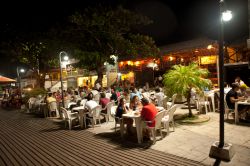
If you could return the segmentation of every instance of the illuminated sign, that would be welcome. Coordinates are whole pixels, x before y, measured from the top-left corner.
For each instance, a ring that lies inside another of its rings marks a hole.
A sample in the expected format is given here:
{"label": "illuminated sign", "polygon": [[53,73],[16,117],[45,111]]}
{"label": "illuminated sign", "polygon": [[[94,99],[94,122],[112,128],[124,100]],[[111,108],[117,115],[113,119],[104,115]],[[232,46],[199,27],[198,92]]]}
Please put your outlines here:
{"label": "illuminated sign", "polygon": [[214,56],[204,56],[200,57],[200,63],[204,65],[207,64],[215,64],[217,60],[217,56],[213,55]]}

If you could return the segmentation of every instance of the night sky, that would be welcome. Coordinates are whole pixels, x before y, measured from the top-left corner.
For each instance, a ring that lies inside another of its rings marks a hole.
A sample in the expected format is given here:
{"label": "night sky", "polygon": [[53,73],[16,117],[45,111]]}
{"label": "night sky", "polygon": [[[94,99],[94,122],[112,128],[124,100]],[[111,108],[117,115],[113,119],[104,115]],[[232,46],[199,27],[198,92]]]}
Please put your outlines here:
{"label": "night sky", "polygon": [[[53,24],[62,22],[66,20],[67,16],[73,14],[75,10],[80,10],[90,5],[91,6],[101,3],[104,5],[116,5],[120,4],[125,7],[143,14],[151,18],[155,22],[151,25],[142,29],[141,28],[141,33],[148,34],[154,38],[158,46],[193,39],[199,37],[207,37],[213,39],[218,39],[219,19],[219,0],[139,0],[71,0],[65,1],[53,0],[49,1],[43,0],[29,1],[12,1],[10,0],[5,2],[3,1],[0,2],[1,35],[7,38],[9,37],[3,33],[6,29],[10,31],[14,30],[25,34],[28,31],[39,32],[48,30]],[[230,43],[247,37],[248,35],[247,4],[247,0],[226,0],[226,6],[234,12],[233,20],[226,25],[225,39]],[[6,66],[0,64],[0,75]]]}

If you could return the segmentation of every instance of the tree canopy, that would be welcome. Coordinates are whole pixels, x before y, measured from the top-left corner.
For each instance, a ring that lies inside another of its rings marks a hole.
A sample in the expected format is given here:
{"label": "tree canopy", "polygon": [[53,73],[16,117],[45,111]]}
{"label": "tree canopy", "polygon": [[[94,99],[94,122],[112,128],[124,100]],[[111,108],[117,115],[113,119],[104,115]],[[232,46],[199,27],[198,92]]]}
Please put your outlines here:
{"label": "tree canopy", "polygon": [[70,17],[71,25],[70,31],[76,43],[75,48],[74,56],[79,60],[79,66],[91,70],[96,70],[98,74],[98,82],[101,82],[104,62],[114,63],[113,59],[109,56],[113,55],[118,56],[119,59],[124,57],[129,58],[134,58],[150,56],[159,56],[159,50],[156,46],[154,41],[151,37],[141,34],[137,33],[137,28],[150,24],[152,22],[149,18],[122,8],[123,7],[111,8],[107,7],[105,8],[88,8],[82,12],[77,12]]}

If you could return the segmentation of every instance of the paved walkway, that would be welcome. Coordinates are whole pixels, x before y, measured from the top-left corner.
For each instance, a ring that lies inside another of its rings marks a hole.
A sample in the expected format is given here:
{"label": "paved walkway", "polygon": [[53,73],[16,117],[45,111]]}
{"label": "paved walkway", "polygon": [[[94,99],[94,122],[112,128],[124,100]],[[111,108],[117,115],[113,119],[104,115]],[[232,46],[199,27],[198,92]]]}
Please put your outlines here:
{"label": "paved walkway", "polygon": [[[39,166],[40,165],[120,165],[174,165],[197,166],[204,165],[199,162],[195,161],[175,155],[160,151],[155,148],[149,149],[151,148],[140,147],[132,141],[126,141],[122,142],[118,133],[103,131],[96,134],[92,134],[101,129],[105,129],[110,124],[103,124],[104,127],[96,127],[95,129],[81,130],[79,128],[75,128],[71,131],[64,129],[64,125],[58,120],[45,119],[15,111],[10,111],[0,110],[0,165],[16,166],[31,165]],[[159,146],[160,142],[157,143]]]}
{"label": "paved walkway", "polygon": [[[214,142],[219,140],[219,113],[211,112],[207,114],[211,117],[209,121],[198,125],[182,125],[178,124],[174,132],[172,132],[162,140],[156,142],[156,144],[151,146],[150,148],[179,156],[200,162],[207,165],[214,165],[215,160],[209,157],[210,148],[213,143]],[[232,143],[236,151],[236,153],[231,162],[221,162],[221,165],[240,166],[250,166],[250,124],[239,123],[241,124],[235,126],[234,121],[231,116],[231,118],[225,122],[225,142]],[[108,125],[104,125],[92,131],[96,133],[100,133],[104,131],[104,130],[112,132],[112,128],[114,127],[114,123],[109,123]],[[177,112],[176,110],[175,114],[183,114],[189,111],[186,109],[181,109],[182,105],[178,105]]]}

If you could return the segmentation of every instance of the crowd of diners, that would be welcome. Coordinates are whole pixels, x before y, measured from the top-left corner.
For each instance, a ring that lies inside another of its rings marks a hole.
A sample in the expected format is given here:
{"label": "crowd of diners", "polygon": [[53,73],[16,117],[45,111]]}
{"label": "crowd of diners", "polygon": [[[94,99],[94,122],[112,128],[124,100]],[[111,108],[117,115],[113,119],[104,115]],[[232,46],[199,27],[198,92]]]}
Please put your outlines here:
{"label": "crowd of diners", "polygon": [[[115,117],[122,118],[122,114],[132,111],[139,110],[142,119],[146,121],[153,121],[158,111],[159,111],[155,106],[160,106],[162,107],[161,103],[165,95],[164,94],[161,87],[157,87],[151,90],[145,86],[139,89],[133,86],[129,88],[124,87],[120,85],[116,84],[109,88],[89,89],[86,87],[76,89],[70,88],[66,91],[64,91],[64,103],[69,103],[66,101],[74,102],[77,104],[70,105],[69,110],[71,110],[75,107],[80,106],[81,100],[86,100],[85,106],[86,110],[90,110],[98,105],[101,105],[103,109],[104,109],[109,102],[113,101],[116,103],[117,107],[115,114]],[[49,92],[45,98],[45,102],[49,103],[53,101],[60,103],[61,101],[61,94],[59,90],[55,92]],[[132,132],[133,119],[124,119],[124,123],[126,124],[127,128],[127,133],[131,134]],[[108,110],[101,110],[104,114]],[[147,137],[149,132],[144,132]],[[149,123],[150,126],[154,125],[154,123]],[[87,114],[88,117],[92,115]]]}
{"label": "crowd of diners", "polygon": [[[109,88],[103,88],[97,84],[96,88],[90,89],[86,86],[77,88],[78,89],[70,88],[64,90],[62,95],[60,90],[54,92],[48,91],[42,102],[48,104],[52,102],[57,102],[60,108],[60,102],[61,104],[63,99],[65,104],[71,102],[76,103],[69,106],[71,107],[64,106],[69,110],[72,110],[73,108],[81,105],[82,100],[86,100],[85,105],[86,111],[91,109],[99,105],[103,108],[102,112],[105,113],[108,111],[104,109],[109,102],[113,101],[116,103],[117,107],[115,114],[115,117],[122,118],[122,114],[126,114],[130,111],[137,111],[141,116],[142,120],[147,121],[153,121],[158,111],[157,107],[163,107],[163,99],[166,97],[163,92],[162,87],[157,86],[152,89],[149,88],[148,84],[138,89],[132,85],[128,87],[121,84],[115,84]],[[246,89],[249,87],[238,77],[236,77],[235,82],[231,84],[231,88],[226,94],[225,92],[225,97],[228,107],[233,110],[235,106],[235,102],[241,101],[245,101],[248,96],[249,99],[249,94],[247,94]],[[6,92],[2,101],[2,106],[15,105],[18,107],[22,104],[20,98],[20,94],[17,89],[12,91],[8,96]],[[241,119],[245,119],[247,115],[250,111],[250,107],[246,105],[239,105],[239,114]],[[130,134],[132,133],[133,120],[129,118],[123,118],[123,122],[127,125],[127,133]],[[146,124],[151,127],[154,126],[154,122],[151,123]],[[149,132],[145,131],[143,136],[147,137]],[[91,116],[89,113],[87,116]]]}
{"label": "crowd of diners", "polygon": [[23,103],[21,99],[20,90],[17,88],[10,87],[8,88],[3,88],[1,95],[1,107],[6,108],[12,108],[19,109]]}

